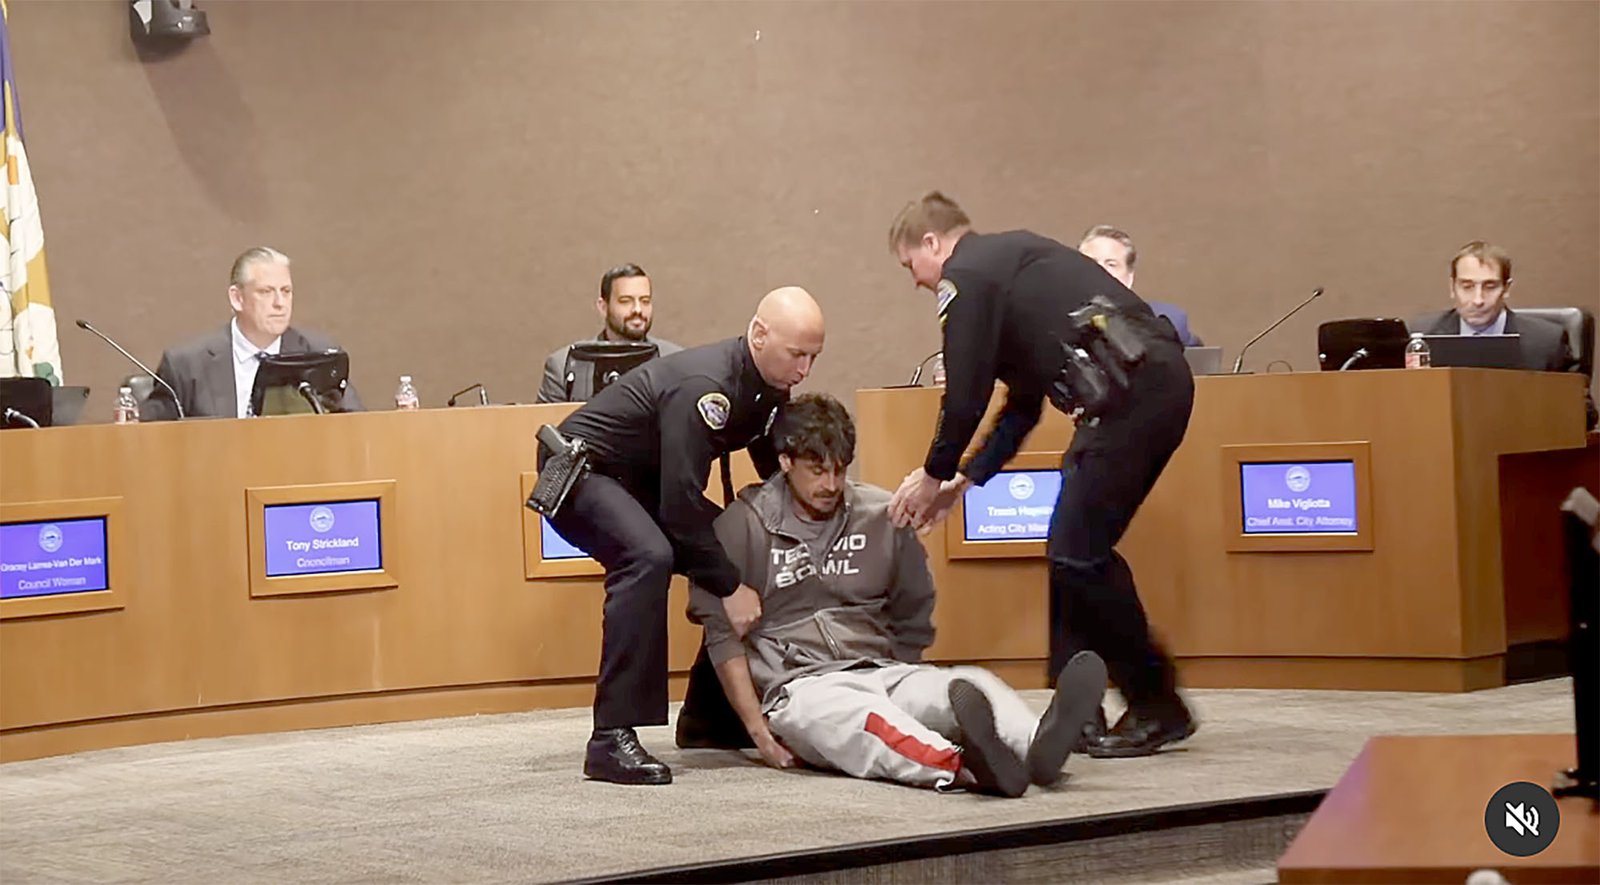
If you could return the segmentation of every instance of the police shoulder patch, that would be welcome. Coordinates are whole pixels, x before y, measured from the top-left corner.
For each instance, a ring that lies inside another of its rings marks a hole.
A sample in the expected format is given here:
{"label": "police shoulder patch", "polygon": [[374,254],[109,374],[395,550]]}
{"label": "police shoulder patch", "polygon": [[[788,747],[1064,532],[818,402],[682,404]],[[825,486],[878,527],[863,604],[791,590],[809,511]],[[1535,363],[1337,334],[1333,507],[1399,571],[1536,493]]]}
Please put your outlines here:
{"label": "police shoulder patch", "polygon": [[697,410],[707,426],[714,430],[723,430],[727,425],[731,409],[729,399],[723,394],[719,392],[712,392],[704,395],[697,400]]}

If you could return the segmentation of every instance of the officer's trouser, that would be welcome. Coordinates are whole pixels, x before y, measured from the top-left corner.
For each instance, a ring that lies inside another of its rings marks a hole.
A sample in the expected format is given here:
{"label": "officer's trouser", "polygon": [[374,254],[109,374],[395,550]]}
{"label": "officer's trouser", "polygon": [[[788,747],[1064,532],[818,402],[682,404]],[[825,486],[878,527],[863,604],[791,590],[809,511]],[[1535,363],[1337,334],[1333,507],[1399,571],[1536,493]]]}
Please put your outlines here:
{"label": "officer's trouser", "polygon": [[593,472],[577,484],[551,523],[563,537],[598,561],[606,571],[601,653],[594,708],[594,726],[600,728],[661,725],[667,722],[667,599],[675,561],[673,545],[654,519],[655,502],[610,477]]}
{"label": "officer's trouser", "polygon": [[794,754],[809,763],[858,777],[891,780],[915,786],[936,787],[950,784],[961,765],[958,730],[947,693],[953,679],[966,679],[979,687],[994,708],[997,734],[1021,758],[1025,758],[1040,719],[1012,688],[988,671],[974,667],[937,668],[932,666],[900,664],[882,668],[866,668],[799,678],[785,685],[768,718],[770,729]]}
{"label": "officer's trouser", "polygon": [[1193,403],[1193,377],[1178,345],[1163,342],[1152,348],[1148,360],[1136,371],[1127,407],[1101,418],[1097,426],[1079,425],[1062,463],[1063,482],[1053,516],[1047,548],[1050,560],[1050,675],[1053,679],[1076,651],[1094,650],[1106,661],[1111,680],[1132,708],[1158,716],[1177,701],[1172,660],[1153,639],[1127,562],[1113,549],[1185,434]]}

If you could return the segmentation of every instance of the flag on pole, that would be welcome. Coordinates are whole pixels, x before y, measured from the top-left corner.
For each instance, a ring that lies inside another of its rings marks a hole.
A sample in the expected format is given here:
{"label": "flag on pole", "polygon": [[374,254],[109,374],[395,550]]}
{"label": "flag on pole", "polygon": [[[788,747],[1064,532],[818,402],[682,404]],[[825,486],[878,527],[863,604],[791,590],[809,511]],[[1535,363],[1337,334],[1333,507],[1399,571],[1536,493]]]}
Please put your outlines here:
{"label": "flag on pole", "polygon": [[0,363],[0,377],[44,377],[56,386],[63,383],[56,319],[49,292],[41,217],[23,141],[22,119],[17,99],[9,37],[9,9],[4,0],[0,0],[0,88],[3,92],[3,144],[0,148],[5,177],[4,217],[0,221],[0,238],[7,254],[0,262]]}

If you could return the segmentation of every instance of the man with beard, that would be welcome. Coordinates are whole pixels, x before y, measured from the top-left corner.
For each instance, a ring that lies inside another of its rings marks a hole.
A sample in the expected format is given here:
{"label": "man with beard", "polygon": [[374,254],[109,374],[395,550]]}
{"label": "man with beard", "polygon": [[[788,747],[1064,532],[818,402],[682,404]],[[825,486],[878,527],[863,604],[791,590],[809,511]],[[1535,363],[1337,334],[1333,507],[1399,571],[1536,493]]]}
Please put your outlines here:
{"label": "man with beard", "polygon": [[825,394],[807,394],[790,401],[777,422],[772,437],[781,472],[744,491],[713,523],[717,537],[745,583],[762,596],[762,619],[741,635],[730,623],[721,600],[696,581],[691,587],[690,611],[703,625],[717,673],[763,761],[776,768],[792,768],[798,759],[855,776],[936,788],[962,788],[1009,797],[1021,796],[1031,784],[1057,784],[1070,751],[1100,703],[1106,682],[1105,664],[1091,652],[1080,652],[1066,667],[1043,717],[997,676],[978,666],[936,667],[921,662],[933,638],[934,585],[923,548],[912,529],[891,524],[889,491],[845,479],[855,453],[855,426],[845,406]]}
{"label": "man with beard", "polygon": [[[584,341],[649,343],[656,344],[660,357],[683,350],[679,345],[649,336],[653,320],[653,304],[651,282],[644,270],[635,264],[627,263],[611,268],[602,277],[596,308],[605,325],[596,337]],[[585,402],[593,396],[593,378],[586,372],[573,372],[569,388],[568,358],[572,345],[566,345],[547,356],[538,402]]]}

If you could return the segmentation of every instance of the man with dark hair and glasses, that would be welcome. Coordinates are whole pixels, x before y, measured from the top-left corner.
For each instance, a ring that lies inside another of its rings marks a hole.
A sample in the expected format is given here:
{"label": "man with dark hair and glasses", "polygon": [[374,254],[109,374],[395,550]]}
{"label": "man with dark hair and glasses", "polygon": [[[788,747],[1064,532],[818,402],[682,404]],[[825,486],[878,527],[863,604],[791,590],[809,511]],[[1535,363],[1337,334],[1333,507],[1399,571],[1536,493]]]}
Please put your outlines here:
{"label": "man with dark hair and glasses", "polygon": [[[653,298],[651,282],[645,271],[636,264],[626,263],[607,270],[602,278],[595,306],[604,323],[602,330],[593,338],[573,343],[606,342],[654,343],[660,357],[683,350],[678,344],[650,336],[653,320]],[[537,401],[541,403],[586,401],[593,396],[593,377],[587,372],[574,372],[569,393],[567,364],[572,345],[566,345],[551,353],[545,361],[543,379]]]}
{"label": "man with dark hair and glasses", "polygon": [[1054,698],[1042,718],[1006,683],[982,668],[922,665],[922,654],[933,639],[934,588],[923,549],[912,528],[896,528],[888,518],[889,492],[844,478],[856,451],[854,422],[842,404],[827,395],[807,394],[789,402],[772,434],[782,472],[749,488],[713,523],[718,538],[746,584],[761,594],[763,617],[741,638],[728,622],[721,600],[696,583],[690,587],[690,615],[705,626],[707,649],[722,686],[764,761],[777,768],[793,767],[798,760],[851,775],[943,789],[965,789],[1011,797],[1021,796],[1029,785],[1059,782],[1067,756],[1101,702],[1106,679],[1104,664],[1090,651],[1075,657],[1058,680]]}

